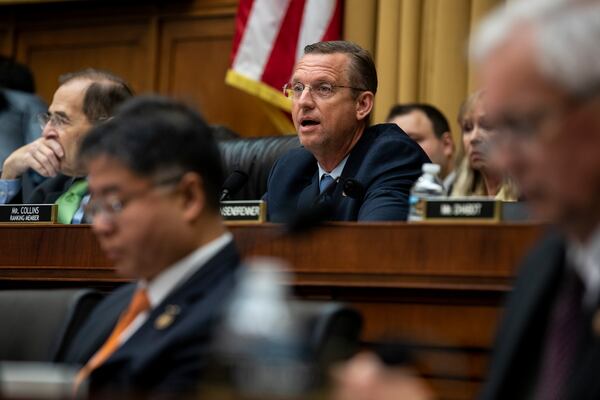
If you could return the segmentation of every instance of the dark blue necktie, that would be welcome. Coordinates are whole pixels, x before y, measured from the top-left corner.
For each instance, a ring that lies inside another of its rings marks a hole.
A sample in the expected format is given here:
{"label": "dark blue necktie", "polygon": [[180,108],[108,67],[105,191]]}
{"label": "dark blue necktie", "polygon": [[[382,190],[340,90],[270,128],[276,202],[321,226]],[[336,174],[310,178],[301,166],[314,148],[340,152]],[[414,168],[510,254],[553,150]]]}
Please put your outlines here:
{"label": "dark blue necktie", "polygon": [[572,270],[563,282],[550,315],[546,340],[543,350],[542,360],[535,399],[540,400],[556,400],[564,398],[566,385],[573,368],[578,345],[584,328],[584,313],[582,302],[584,287],[580,277]]}
{"label": "dark blue necktie", "polygon": [[321,193],[334,182],[334,180],[330,175],[326,174],[324,174],[321,178],[319,185],[320,191]]}

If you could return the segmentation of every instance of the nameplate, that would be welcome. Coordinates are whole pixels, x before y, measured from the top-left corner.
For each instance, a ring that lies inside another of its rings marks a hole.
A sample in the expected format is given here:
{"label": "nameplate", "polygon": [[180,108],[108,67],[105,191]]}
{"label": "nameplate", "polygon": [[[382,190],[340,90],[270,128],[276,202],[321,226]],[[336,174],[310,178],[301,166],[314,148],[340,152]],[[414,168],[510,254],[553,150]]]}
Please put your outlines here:
{"label": "nameplate", "polygon": [[525,202],[521,201],[517,201],[513,202],[502,202],[502,207],[501,218],[503,222],[530,222],[534,220],[534,218],[531,214],[529,208]]}
{"label": "nameplate", "polygon": [[220,207],[221,215],[226,222],[264,222],[266,219],[266,203],[261,200],[243,200],[241,201],[222,201]]}
{"label": "nameplate", "polygon": [[501,218],[501,202],[493,199],[479,199],[466,198],[462,199],[429,199],[425,201],[425,221],[434,222],[499,222]]}
{"label": "nameplate", "polygon": [[57,205],[53,204],[14,204],[12,205],[0,205],[0,224],[13,223],[25,224],[42,223],[56,223]]}

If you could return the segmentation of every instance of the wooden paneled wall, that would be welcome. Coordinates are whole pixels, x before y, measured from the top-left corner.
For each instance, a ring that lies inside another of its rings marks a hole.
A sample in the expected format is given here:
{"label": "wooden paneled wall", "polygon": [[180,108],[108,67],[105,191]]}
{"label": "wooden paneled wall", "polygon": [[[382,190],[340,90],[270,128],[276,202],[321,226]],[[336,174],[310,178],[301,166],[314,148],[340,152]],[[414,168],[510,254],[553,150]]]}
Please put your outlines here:
{"label": "wooden paneled wall", "polygon": [[262,109],[262,104],[253,97],[226,85],[224,79],[229,63],[231,47],[235,28],[236,0],[220,0],[82,1],[0,6],[0,52],[28,65],[34,71],[39,95],[50,103],[61,74],[89,67],[107,69],[127,79],[137,93],[156,92],[181,99],[199,108],[209,123],[225,125],[244,136],[270,135],[277,132]]}

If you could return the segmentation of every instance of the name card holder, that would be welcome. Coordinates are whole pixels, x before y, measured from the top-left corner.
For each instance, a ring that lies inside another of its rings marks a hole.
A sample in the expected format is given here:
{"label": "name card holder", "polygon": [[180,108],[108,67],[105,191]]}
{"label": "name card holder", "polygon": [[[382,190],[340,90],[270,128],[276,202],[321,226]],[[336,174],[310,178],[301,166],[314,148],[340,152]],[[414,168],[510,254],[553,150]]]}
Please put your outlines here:
{"label": "name card holder", "polygon": [[40,224],[57,223],[57,204],[12,204],[10,205],[0,205],[0,224]]}
{"label": "name card holder", "polygon": [[437,199],[427,199],[425,202],[425,209],[424,222],[467,222],[480,223],[485,222],[496,223],[501,221],[502,208],[501,201],[487,198],[441,198]]}
{"label": "name card holder", "polygon": [[243,200],[239,201],[222,201],[220,208],[221,215],[226,222],[247,223],[261,223],[266,221],[266,202],[259,200]]}

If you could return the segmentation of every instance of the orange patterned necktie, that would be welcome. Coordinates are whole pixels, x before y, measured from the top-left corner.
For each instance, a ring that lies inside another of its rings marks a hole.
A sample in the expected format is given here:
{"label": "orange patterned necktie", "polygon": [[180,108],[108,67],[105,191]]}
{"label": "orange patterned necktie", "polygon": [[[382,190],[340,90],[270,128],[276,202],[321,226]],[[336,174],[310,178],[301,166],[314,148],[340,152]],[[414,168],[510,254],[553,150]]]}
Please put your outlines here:
{"label": "orange patterned necktie", "polygon": [[120,345],[120,336],[137,316],[151,308],[146,289],[141,288],[136,291],[128,308],[121,316],[117,324],[106,341],[94,355],[90,359],[85,366],[80,369],[75,379],[74,386],[74,390],[76,393],[80,385],[89,375],[95,369],[103,363],[117,350]]}

